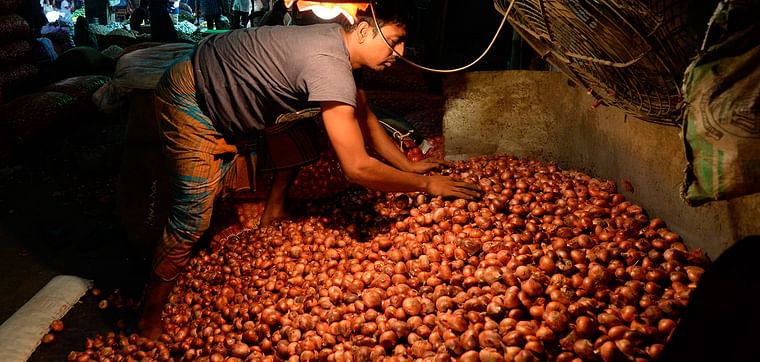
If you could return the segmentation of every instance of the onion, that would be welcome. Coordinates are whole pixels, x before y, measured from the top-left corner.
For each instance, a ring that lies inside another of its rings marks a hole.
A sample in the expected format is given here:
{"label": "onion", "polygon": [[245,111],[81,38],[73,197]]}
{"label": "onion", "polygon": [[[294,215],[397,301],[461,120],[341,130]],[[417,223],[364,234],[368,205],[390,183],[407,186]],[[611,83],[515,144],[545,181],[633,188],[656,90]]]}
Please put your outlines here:
{"label": "onion", "polygon": [[64,328],[64,324],[61,320],[55,319],[57,320],[52,321],[50,325],[50,330],[52,330],[54,332],[62,332]]}
{"label": "onion", "polygon": [[628,359],[625,356],[618,348],[615,342],[611,341],[605,341],[599,349],[599,355],[604,362],[608,362],[623,361]]}
{"label": "onion", "polygon": [[390,349],[394,347],[396,345],[398,338],[395,332],[391,330],[390,330],[383,332],[379,337],[378,341],[379,345],[386,349]]}
{"label": "onion", "polygon": [[492,330],[483,330],[478,336],[478,342],[481,348],[497,348],[501,346],[501,336],[496,331]]}
{"label": "onion", "polygon": [[586,360],[590,360],[594,359],[594,353],[593,344],[587,339],[579,339],[574,342],[573,347],[573,351],[580,357]]}
{"label": "onion", "polygon": [[[505,156],[487,156],[456,162],[444,172],[454,179],[479,184],[484,196],[478,200],[449,199],[418,193],[387,193],[356,189],[328,202],[308,202],[299,218],[212,239],[219,243],[218,249],[199,251],[180,276],[164,310],[164,333],[157,342],[115,334],[88,342],[86,352],[72,356],[82,360],[95,356],[103,360],[184,358],[188,360],[304,360],[345,361],[470,360],[499,361],[646,360],[660,355],[707,264],[705,254],[687,250],[680,236],[665,228],[662,219],[649,219],[643,209],[616,192],[614,182],[597,179],[576,171],[560,171],[556,166]],[[129,303],[116,294],[102,299],[117,308]]]}
{"label": "onion", "polygon": [[381,289],[377,288],[370,288],[363,291],[361,296],[363,301],[368,308],[374,309],[380,306],[383,299],[384,293]]}
{"label": "onion", "polygon": [[47,333],[45,334],[44,334],[41,340],[42,343],[45,344],[52,344],[55,340],[55,335],[52,333]]}
{"label": "onion", "polygon": [[247,357],[250,353],[251,352],[249,346],[244,343],[236,343],[231,346],[230,350],[230,354],[235,357],[239,358],[243,358]]}

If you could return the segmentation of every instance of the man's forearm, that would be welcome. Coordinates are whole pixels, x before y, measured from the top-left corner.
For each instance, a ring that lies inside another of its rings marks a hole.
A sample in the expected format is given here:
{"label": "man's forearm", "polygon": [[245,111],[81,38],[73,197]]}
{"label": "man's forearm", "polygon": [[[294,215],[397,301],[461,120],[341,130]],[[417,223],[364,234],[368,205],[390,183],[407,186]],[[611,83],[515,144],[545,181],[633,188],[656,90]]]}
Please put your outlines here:
{"label": "man's forearm", "polygon": [[407,159],[405,155],[400,151],[399,147],[378,123],[379,132],[373,132],[372,139],[373,149],[385,159],[390,164],[404,171],[409,171],[411,166],[411,161]]}
{"label": "man's forearm", "polygon": [[407,171],[411,171],[411,161],[407,159],[405,155],[400,151],[399,147],[387,133],[384,128],[379,122],[376,116],[365,103],[365,112],[359,113],[364,119],[359,121],[365,122],[365,128],[369,134],[370,141],[373,149],[389,163],[394,166],[402,170]]}
{"label": "man's forearm", "polygon": [[351,166],[346,165],[343,167],[346,178],[350,181],[361,185],[371,189],[389,192],[395,192],[428,191],[428,179],[424,176],[418,174],[397,169],[388,165],[381,161],[370,157],[363,164]]}

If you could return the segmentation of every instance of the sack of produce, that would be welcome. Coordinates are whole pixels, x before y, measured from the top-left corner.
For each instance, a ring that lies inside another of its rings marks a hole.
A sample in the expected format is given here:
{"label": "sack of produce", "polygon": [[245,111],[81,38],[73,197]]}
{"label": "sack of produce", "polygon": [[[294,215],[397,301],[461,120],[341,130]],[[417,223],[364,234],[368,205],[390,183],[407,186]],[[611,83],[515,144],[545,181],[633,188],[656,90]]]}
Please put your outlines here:
{"label": "sack of produce", "polygon": [[0,14],[4,14],[13,13],[17,12],[23,1],[24,0],[0,0]]}
{"label": "sack of produce", "polygon": [[[710,40],[721,39],[719,43],[706,48],[686,72],[684,87],[686,105],[684,115],[682,136],[685,142],[688,165],[681,193],[686,202],[694,207],[715,200],[723,200],[760,192],[760,94],[758,90],[760,79],[760,28],[756,23],[743,28],[733,21],[747,12],[730,7],[719,8],[711,24],[712,32],[708,32],[706,44],[710,44]],[[743,29],[727,35],[726,29]],[[728,27],[723,22],[730,22],[734,26]]]}
{"label": "sack of produce", "polygon": [[[160,134],[153,101],[154,95],[152,90],[139,89],[129,93],[121,94],[127,105],[127,128],[126,132],[125,143],[130,144],[138,144],[142,143],[151,144],[161,144]],[[117,92],[125,88],[115,87],[108,88]],[[110,82],[106,85],[113,85],[114,82]],[[111,94],[112,98],[117,94]]]}
{"label": "sack of produce", "polygon": [[13,13],[11,14],[0,15],[0,42],[24,38],[28,36],[30,32],[29,24],[18,14]]}
{"label": "sack of produce", "polygon": [[19,63],[30,63],[33,61],[32,52],[32,48],[29,42],[25,40],[14,40],[16,41],[11,41],[0,44],[0,63],[8,63],[12,62]]}
{"label": "sack of produce", "polygon": [[145,253],[145,257],[149,257],[160,239],[169,213],[169,183],[161,144],[132,144],[125,146],[117,183],[116,214],[127,241],[137,250]]}
{"label": "sack of produce", "polygon": [[8,138],[6,134],[2,133],[4,134],[0,134],[0,169],[5,167],[11,165],[14,159],[13,148],[11,142]]}
{"label": "sack of produce", "polygon": [[0,65],[0,105],[12,99],[18,95],[26,94],[37,87],[37,82],[40,71],[38,67],[32,64],[24,63],[8,63],[10,64]]}
{"label": "sack of produce", "polygon": [[39,143],[59,133],[68,126],[67,122],[76,110],[76,98],[61,92],[37,92],[18,97],[0,107],[0,126],[7,130],[8,134],[16,145],[23,149],[27,147],[37,147]]}
{"label": "sack of produce", "polygon": [[0,88],[4,88],[9,87],[16,86],[23,82],[35,77],[39,74],[39,69],[35,66],[31,64],[21,63],[10,63],[12,64],[0,65]]}
{"label": "sack of produce", "polygon": [[102,38],[98,38],[98,43],[100,47],[104,49],[110,46],[115,45],[124,48],[137,43],[137,39],[135,35],[131,30],[123,29],[115,29],[106,34]]}
{"label": "sack of produce", "polygon": [[112,59],[117,59],[124,53],[124,49],[121,47],[116,45],[112,45],[102,50],[101,53],[106,56]]}
{"label": "sack of produce", "polygon": [[154,89],[165,70],[177,59],[193,50],[194,44],[178,43],[170,43],[162,45],[156,45],[144,48],[140,48],[133,50],[135,47],[126,48],[124,53],[118,60],[115,67],[113,82],[120,87],[132,89]]}
{"label": "sack of produce", "polygon": [[86,47],[75,47],[64,52],[55,60],[53,64],[56,75],[61,79],[82,75],[103,75],[112,76],[114,71],[115,61],[94,48]]}
{"label": "sack of produce", "polygon": [[41,91],[49,91],[65,93],[75,98],[77,108],[79,113],[86,112],[91,112],[95,110],[92,100],[93,93],[105,84],[111,78],[103,75],[85,75],[81,76],[77,76],[64,79],[44,87]]}

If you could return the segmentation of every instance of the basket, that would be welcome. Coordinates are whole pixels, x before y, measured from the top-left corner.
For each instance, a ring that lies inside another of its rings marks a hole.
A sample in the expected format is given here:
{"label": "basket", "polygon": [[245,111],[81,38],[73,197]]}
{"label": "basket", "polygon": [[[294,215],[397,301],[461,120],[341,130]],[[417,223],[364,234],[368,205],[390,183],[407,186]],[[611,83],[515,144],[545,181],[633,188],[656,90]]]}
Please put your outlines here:
{"label": "basket", "polygon": [[[594,105],[605,104],[615,106],[645,121],[678,126],[682,99],[681,86],[684,72],[698,48],[706,30],[709,17],[719,0],[664,0],[620,1],[570,0],[551,1],[541,0],[515,0],[508,19],[516,32],[544,58],[582,86],[597,99]],[[503,14],[512,0],[494,0],[496,8]]]}

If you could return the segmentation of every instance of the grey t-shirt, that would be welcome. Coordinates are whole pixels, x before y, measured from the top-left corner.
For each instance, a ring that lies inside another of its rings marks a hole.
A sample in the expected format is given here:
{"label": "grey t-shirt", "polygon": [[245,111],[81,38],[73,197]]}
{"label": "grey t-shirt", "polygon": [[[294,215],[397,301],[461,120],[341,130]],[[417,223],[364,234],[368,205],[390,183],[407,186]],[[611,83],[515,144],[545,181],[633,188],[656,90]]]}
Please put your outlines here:
{"label": "grey t-shirt", "polygon": [[193,59],[199,102],[220,133],[234,138],[243,137],[272,124],[279,115],[315,106],[315,102],[336,101],[356,107],[356,86],[340,26],[336,24],[319,24],[306,26],[269,26],[241,29],[207,37],[200,42],[195,52]]}

